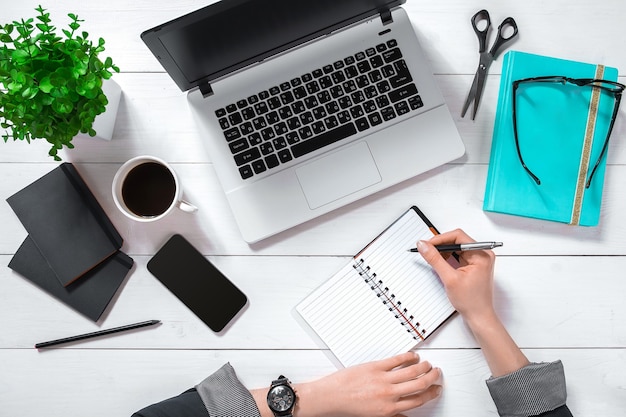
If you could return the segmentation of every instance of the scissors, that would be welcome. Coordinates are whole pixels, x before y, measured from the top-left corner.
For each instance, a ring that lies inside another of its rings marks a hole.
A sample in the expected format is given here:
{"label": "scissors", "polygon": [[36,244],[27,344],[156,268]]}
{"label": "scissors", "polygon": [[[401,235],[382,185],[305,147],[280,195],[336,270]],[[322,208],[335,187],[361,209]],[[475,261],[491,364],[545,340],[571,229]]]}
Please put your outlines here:
{"label": "scissors", "polygon": [[[490,17],[488,11],[483,9],[477,12],[471,19],[471,23],[479,41],[479,51],[480,55],[479,64],[470,90],[462,110],[461,117],[464,117],[471,102],[474,101],[472,120],[474,120],[476,115],[477,109],[484,89],[485,81],[490,65],[495,59],[500,49],[507,43],[517,36],[518,30],[515,20],[511,17],[504,19],[498,28],[497,37],[488,53],[486,50],[487,37],[491,24]],[[486,21],[486,27],[480,31],[477,25],[482,21]],[[513,29],[513,33],[505,37],[505,32],[509,27]]]}

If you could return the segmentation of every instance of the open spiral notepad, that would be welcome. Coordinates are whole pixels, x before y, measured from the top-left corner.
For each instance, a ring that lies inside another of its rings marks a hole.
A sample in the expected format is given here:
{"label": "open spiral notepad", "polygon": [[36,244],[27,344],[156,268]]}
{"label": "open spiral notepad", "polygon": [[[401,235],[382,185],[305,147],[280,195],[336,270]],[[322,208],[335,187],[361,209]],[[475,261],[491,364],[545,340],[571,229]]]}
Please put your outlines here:
{"label": "open spiral notepad", "polygon": [[438,232],[417,207],[413,206],[371,242],[344,267],[296,306],[296,311],[345,367],[389,357],[410,350],[430,335],[455,312],[436,273],[417,253],[407,252],[408,248],[414,247],[418,240],[428,240]]}

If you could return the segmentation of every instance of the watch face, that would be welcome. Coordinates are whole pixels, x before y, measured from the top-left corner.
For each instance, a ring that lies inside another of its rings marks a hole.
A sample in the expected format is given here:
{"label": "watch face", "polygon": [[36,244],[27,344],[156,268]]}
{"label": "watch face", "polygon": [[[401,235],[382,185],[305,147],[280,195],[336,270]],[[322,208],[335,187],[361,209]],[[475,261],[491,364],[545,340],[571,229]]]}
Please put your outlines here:
{"label": "watch face", "polygon": [[268,394],[267,399],[269,407],[274,411],[279,412],[288,411],[293,407],[295,400],[295,394],[293,390],[288,386],[284,385],[280,385],[271,389]]}

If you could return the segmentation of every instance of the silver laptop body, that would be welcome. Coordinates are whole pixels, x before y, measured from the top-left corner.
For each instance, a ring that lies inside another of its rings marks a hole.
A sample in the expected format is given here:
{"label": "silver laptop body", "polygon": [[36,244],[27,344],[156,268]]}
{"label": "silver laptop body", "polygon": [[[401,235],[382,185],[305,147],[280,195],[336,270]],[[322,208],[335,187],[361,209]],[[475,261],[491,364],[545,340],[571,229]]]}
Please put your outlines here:
{"label": "silver laptop body", "polygon": [[[464,147],[404,9],[396,7],[353,23],[212,80],[209,87],[200,85],[189,90],[188,102],[244,239],[250,243],[256,242],[460,157],[464,154]],[[386,73],[392,73],[396,78],[385,83]]]}

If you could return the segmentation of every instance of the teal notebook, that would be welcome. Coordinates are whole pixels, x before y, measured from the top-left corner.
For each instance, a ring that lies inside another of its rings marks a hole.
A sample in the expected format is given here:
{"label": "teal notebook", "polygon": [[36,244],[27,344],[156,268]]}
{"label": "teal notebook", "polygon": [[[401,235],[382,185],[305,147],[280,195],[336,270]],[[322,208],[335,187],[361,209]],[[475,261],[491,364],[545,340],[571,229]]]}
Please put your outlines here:
{"label": "teal notebook", "polygon": [[599,78],[617,82],[618,71],[614,68],[512,51],[504,56],[501,80],[484,201],[484,210],[585,226],[596,226],[599,221],[607,153],[605,153],[589,188],[585,188],[586,179],[601,153],[614,109],[614,99],[610,93],[600,92],[596,113],[590,111],[593,91],[597,90],[596,99],[600,90],[568,84],[532,83],[518,89],[516,106],[519,144],[524,161],[531,171],[542,181],[538,186],[522,166],[518,157],[514,137],[512,113],[512,81],[539,76],[563,76],[571,78]]}

